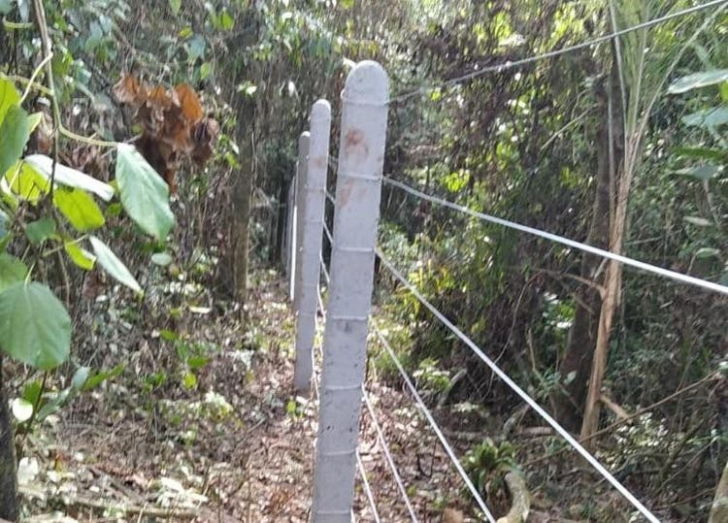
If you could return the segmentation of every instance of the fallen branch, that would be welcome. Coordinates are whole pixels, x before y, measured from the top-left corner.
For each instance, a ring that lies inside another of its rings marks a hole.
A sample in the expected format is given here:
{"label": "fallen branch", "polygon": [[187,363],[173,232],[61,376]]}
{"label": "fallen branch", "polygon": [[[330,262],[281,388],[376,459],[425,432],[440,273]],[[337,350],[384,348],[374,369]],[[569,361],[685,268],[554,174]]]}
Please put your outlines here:
{"label": "fallen branch", "polygon": [[612,412],[613,412],[620,421],[631,417],[627,411],[604,394],[601,394],[600,399],[603,404]]}
{"label": "fallen branch", "polygon": [[79,506],[106,511],[115,511],[142,516],[147,516],[161,518],[170,518],[193,519],[199,515],[199,511],[182,510],[169,508],[150,507],[133,505],[120,505],[81,497],[77,497],[69,500],[59,499],[66,507]]}
{"label": "fallen branch", "polygon": [[505,475],[505,482],[510,493],[512,501],[511,508],[507,515],[498,519],[497,523],[526,523],[530,510],[530,494],[523,476],[519,472],[511,471]]}

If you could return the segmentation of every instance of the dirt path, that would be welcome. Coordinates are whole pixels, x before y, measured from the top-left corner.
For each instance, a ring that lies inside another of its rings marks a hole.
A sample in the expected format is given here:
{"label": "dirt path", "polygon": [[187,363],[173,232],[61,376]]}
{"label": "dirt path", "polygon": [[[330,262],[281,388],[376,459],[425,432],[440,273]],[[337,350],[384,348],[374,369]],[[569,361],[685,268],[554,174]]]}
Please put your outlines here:
{"label": "dirt path", "polygon": [[[48,422],[30,439],[25,466],[33,476],[22,486],[31,521],[179,521],[260,523],[309,521],[317,408],[316,398],[295,398],[292,393],[293,360],[292,356],[293,322],[281,281],[267,279],[255,294],[246,333],[229,314],[190,320],[179,339],[170,344],[159,332],[141,333],[129,355],[130,362],[122,376],[103,384],[103,389],[83,394]],[[371,398],[421,522],[441,520],[442,511],[462,497],[457,476],[406,394],[377,384],[369,384]],[[386,463],[371,420],[365,410],[360,450],[382,521],[407,521],[411,519]],[[374,521],[361,484],[358,480],[354,510],[360,521]],[[199,368],[195,369],[188,352],[199,353],[206,346]],[[110,353],[103,366],[108,369],[115,361]],[[194,383],[187,381],[189,373],[195,374]]]}

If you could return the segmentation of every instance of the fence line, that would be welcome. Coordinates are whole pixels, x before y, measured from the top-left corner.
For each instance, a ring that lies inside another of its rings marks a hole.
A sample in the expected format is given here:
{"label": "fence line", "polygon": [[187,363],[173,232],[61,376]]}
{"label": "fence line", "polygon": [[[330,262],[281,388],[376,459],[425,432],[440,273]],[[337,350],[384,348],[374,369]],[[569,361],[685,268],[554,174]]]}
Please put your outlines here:
{"label": "fence line", "polygon": [[415,286],[384,257],[381,251],[377,251],[382,263],[390,272],[399,281],[443,324],[475,353],[491,370],[540,416],[580,454],[583,458],[591,464],[594,469],[616,489],[646,518],[653,523],[660,523],[658,519],[591,454],[565,429],[519,386],[490,358],[477,345],[421,294]]}
{"label": "fence line", "polygon": [[621,263],[634,268],[680,282],[722,294],[728,295],[728,286],[723,285],[662,268],[657,266],[576,241],[532,227],[520,224],[477,211],[423,192],[401,182],[395,180],[385,175],[382,182],[389,185],[403,190],[421,199],[447,207],[476,218],[558,243],[579,250]]}
{"label": "fence line", "polygon": [[376,523],[381,523],[381,521],[378,513],[374,496],[369,482],[367,477],[366,470],[362,461],[358,450],[356,453],[357,464],[364,487],[367,498],[374,518]]}
{"label": "fence line", "polygon": [[500,64],[487,66],[432,86],[424,86],[401,94],[391,99],[389,104],[397,103],[419,95],[425,94],[431,90],[450,87],[490,73],[498,73],[547,59],[553,58],[606,42],[636,31],[649,28],[662,23],[710,8],[728,4],[728,0],[713,0],[706,3],[681,10],[617,31],[604,35],[582,43],[560,49],[553,50],[537,55],[514,61],[510,61]]}
{"label": "fence line", "polygon": [[419,523],[405,486],[392,455],[381,427],[378,421],[367,391],[362,384],[362,395],[366,408],[369,413],[376,432],[378,441],[382,447],[384,454],[396,483],[409,512],[411,519],[414,523]]}
{"label": "fence line", "polygon": [[[375,500],[358,448],[358,434],[363,401],[370,415],[385,456],[412,520],[417,523],[417,517],[364,384],[367,338],[372,329],[392,359],[420,409],[489,522],[496,521],[455,454],[385,336],[375,324],[369,325],[373,287],[374,256],[379,256],[381,264],[423,305],[561,436],[584,459],[651,523],[660,521],[590,453],[462,331],[429,301],[375,246],[377,235],[382,182],[422,199],[456,210],[470,216],[624,264],[654,274],[727,295],[728,287],[671,271],[547,232],[473,210],[426,193],[382,175],[388,101],[388,81],[382,67],[372,62],[362,62],[353,69],[346,82],[341,130],[341,149],[337,167],[338,179],[335,198],[325,188],[326,158],[299,160],[299,170],[315,165],[317,171],[324,170],[324,183],[321,191],[306,191],[306,176],[295,177],[293,185],[295,215],[289,221],[290,249],[292,281],[294,306],[301,317],[300,304],[304,296],[309,303],[311,293],[306,292],[315,287],[313,321],[315,326],[318,311],[325,325],[320,389],[317,374],[314,379],[320,406],[314,477],[312,523],[350,523],[357,469],[361,477],[375,520],[379,521]],[[728,6],[728,0],[718,0],[675,13],[614,33],[599,40],[490,68],[497,71],[568,52],[712,6]],[[302,233],[302,227],[312,222],[309,212],[313,207],[303,198],[307,192],[316,193],[323,212],[327,199],[334,204],[333,234],[325,220],[316,223],[317,234]],[[297,243],[305,237],[317,239],[314,270],[299,268],[300,263],[311,258],[302,254]],[[321,229],[331,245],[331,273],[327,269],[323,255]],[[321,288],[321,273],[328,285],[329,311],[325,306]],[[475,78],[472,73],[444,84]],[[479,76],[488,72],[487,68],[476,72]]]}
{"label": "fence line", "polygon": [[483,512],[490,523],[496,523],[496,520],[457,457],[454,451],[436,421],[433,415],[427,407],[389,342],[376,324],[372,323],[372,329],[377,336],[385,350],[397,368],[401,376],[411,393],[416,403],[437,436],[442,446],[469,490],[478,505]]}

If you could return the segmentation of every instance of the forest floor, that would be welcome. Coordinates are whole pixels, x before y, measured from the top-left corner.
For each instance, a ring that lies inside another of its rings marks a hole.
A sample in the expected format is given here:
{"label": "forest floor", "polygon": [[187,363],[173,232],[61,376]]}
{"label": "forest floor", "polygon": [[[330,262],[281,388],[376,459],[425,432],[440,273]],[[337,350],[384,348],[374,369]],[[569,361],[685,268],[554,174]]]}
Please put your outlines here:
{"label": "forest floor", "polygon": [[[131,362],[120,375],[105,382],[99,389],[81,394],[27,438],[19,475],[27,522],[168,521],[229,522],[307,522],[310,511],[317,412],[316,392],[309,398],[296,397],[292,392],[294,323],[282,281],[272,273],[257,275],[258,285],[252,296],[245,330],[236,313],[190,308],[193,313],[178,320],[174,337],[168,329],[123,334],[124,329],[135,331],[110,309],[105,316],[122,326],[110,340],[97,340],[96,351],[105,350],[104,369],[127,357]],[[454,468],[407,393],[370,380],[368,388],[374,408],[420,521],[477,521],[466,517],[468,497]],[[364,408],[360,452],[374,496],[381,521],[395,522],[412,520],[388,466],[373,423]],[[359,521],[375,521],[359,478],[354,509]],[[562,521],[544,500],[536,492],[534,522]],[[450,419],[451,428],[463,429],[464,419]],[[455,444],[461,457],[472,443]],[[131,345],[126,351],[117,346],[124,339]],[[442,517],[447,508],[452,519]]]}

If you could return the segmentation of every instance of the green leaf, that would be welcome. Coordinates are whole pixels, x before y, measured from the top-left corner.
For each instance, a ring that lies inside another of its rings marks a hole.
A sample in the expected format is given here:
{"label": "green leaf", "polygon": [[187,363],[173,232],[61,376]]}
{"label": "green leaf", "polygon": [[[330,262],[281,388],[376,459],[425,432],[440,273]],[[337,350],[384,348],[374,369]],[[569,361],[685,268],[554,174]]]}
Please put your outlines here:
{"label": "green leaf", "polygon": [[728,69],[709,71],[696,73],[680,78],[668,87],[668,92],[672,94],[680,94],[698,88],[709,86],[728,81]]}
{"label": "green leaf", "polygon": [[42,196],[49,192],[50,184],[49,180],[36,170],[34,166],[24,161],[22,161],[6,175],[12,190],[17,196],[34,204],[38,202]]}
{"label": "green leaf", "polygon": [[702,159],[722,161],[727,154],[726,152],[718,149],[713,149],[702,147],[683,147],[675,149],[675,153],[679,156],[687,158],[698,158]]}
{"label": "green leaf", "polygon": [[21,282],[25,279],[28,272],[28,269],[22,261],[6,253],[0,253],[0,294],[7,288],[16,283]]}
{"label": "green leaf", "polygon": [[13,85],[13,83],[8,80],[0,78],[0,124],[4,121],[5,115],[8,110],[11,106],[20,103],[20,95]]}
{"label": "green leaf", "polygon": [[102,212],[92,197],[86,192],[82,190],[74,188],[57,188],[54,192],[54,203],[77,231],[84,232],[104,226],[105,220]]}
{"label": "green leaf", "polygon": [[123,208],[121,204],[119,203],[112,203],[114,204],[110,204],[106,209],[106,212],[107,216],[112,217],[116,217],[120,215]]}
{"label": "green leaf", "polygon": [[696,258],[703,259],[715,257],[719,257],[720,253],[720,250],[715,248],[700,248],[695,254]]}
{"label": "green leaf", "polygon": [[210,360],[206,357],[202,356],[196,356],[189,358],[187,364],[191,370],[196,370],[201,368],[208,364]]}
{"label": "green leaf", "polygon": [[166,329],[164,329],[159,332],[161,338],[166,341],[174,341],[178,339],[178,335],[174,332]]}
{"label": "green leaf", "polygon": [[723,170],[723,166],[707,165],[692,167],[682,169],[675,171],[675,174],[691,177],[700,180],[709,180],[717,177]]}
{"label": "green leaf", "polygon": [[91,270],[95,265],[96,258],[90,253],[80,247],[77,241],[66,241],[64,244],[64,248],[67,254],[73,263],[84,270]]}
{"label": "green leaf", "polygon": [[116,366],[108,371],[98,372],[90,376],[86,381],[83,387],[83,391],[88,391],[95,388],[105,381],[114,378],[118,376],[123,372],[126,367],[123,363]]}
{"label": "green leaf", "polygon": [[201,65],[200,70],[200,79],[203,80],[207,79],[211,74],[212,72],[212,67],[210,63],[206,62]]}
{"label": "green leaf", "polygon": [[197,378],[194,374],[190,372],[186,372],[183,377],[183,386],[188,389],[192,389],[196,387],[198,382]]}
{"label": "green leaf", "polygon": [[71,394],[71,389],[67,388],[53,395],[52,399],[41,408],[37,416],[37,421],[41,422],[58,410]]}
{"label": "green leaf", "polygon": [[43,387],[40,380],[36,380],[28,383],[24,386],[22,396],[25,400],[34,405],[39,401],[41,396]]}
{"label": "green leaf", "polygon": [[[108,201],[113,197],[115,190],[111,185],[100,181],[82,172],[58,163],[55,166],[55,174],[54,181],[56,185],[60,184],[66,186],[78,188],[95,194],[106,201]],[[53,159],[45,155],[39,154],[34,154],[25,157],[24,161],[31,165],[45,180],[48,186],[53,172]]]}
{"label": "green leaf", "polygon": [[127,268],[108,246],[95,236],[91,236],[90,241],[94,250],[98,263],[115,279],[138,293],[143,292],[139,284]]}
{"label": "green leaf", "polygon": [[63,304],[56,298],[48,287],[36,282],[27,283],[21,282],[9,287],[0,294],[0,348],[12,358],[42,370],[51,370],[67,360],[70,352],[71,334],[71,320]]}
{"label": "green leaf", "polygon": [[11,0],[0,0],[0,14],[2,15],[6,15],[12,10],[13,6],[13,1]]}
{"label": "green leaf", "polygon": [[177,15],[179,12],[181,8],[181,0],[169,0],[169,3],[173,14]]}
{"label": "green leaf", "polygon": [[28,116],[29,128],[30,133],[32,133],[38,126],[41,122],[42,121],[43,113],[39,112],[37,112]]}
{"label": "green leaf", "polygon": [[25,232],[26,236],[31,243],[38,244],[53,237],[56,233],[56,223],[51,217],[45,217],[30,223],[26,227]]}
{"label": "green leaf", "polygon": [[168,253],[162,252],[160,253],[156,253],[152,255],[151,260],[154,264],[161,266],[168,266],[172,261],[172,257]]}
{"label": "green leaf", "polygon": [[722,106],[698,111],[682,118],[682,121],[685,125],[704,128],[713,128],[728,124],[728,106]]}
{"label": "green leaf", "polygon": [[722,83],[720,88],[721,98],[723,102],[728,102],[728,81],[723,83]]}
{"label": "green leaf", "polygon": [[81,389],[84,386],[88,379],[90,374],[90,367],[79,367],[75,373],[72,379],[71,385],[71,389],[77,391]]}
{"label": "green leaf", "polygon": [[174,217],[169,205],[169,190],[167,185],[164,181],[133,146],[126,144],[119,144],[116,169],[116,177],[120,192],[122,205],[131,218],[147,233],[159,240],[164,240],[174,224]]}
{"label": "green leaf", "polygon": [[30,135],[30,122],[27,114],[19,105],[11,105],[8,109],[0,127],[0,174],[4,173],[20,159]]}
{"label": "green leaf", "polygon": [[234,28],[235,22],[233,18],[226,9],[219,15],[218,19],[220,27],[224,30],[229,31]]}

